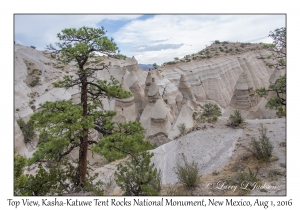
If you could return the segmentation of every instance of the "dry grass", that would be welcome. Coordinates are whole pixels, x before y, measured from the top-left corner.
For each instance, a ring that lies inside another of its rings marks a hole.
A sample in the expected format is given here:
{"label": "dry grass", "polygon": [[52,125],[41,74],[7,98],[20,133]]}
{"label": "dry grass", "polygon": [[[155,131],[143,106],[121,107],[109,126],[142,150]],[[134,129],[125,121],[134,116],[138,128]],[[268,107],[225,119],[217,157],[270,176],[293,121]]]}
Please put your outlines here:
{"label": "dry grass", "polygon": [[[255,182],[261,185],[262,181],[267,182],[276,181],[279,176],[285,176],[285,172],[280,171],[272,169],[269,162],[263,162],[256,159],[250,152],[243,150],[242,154],[236,156],[232,162],[224,167],[222,170],[216,171],[210,174],[201,175],[201,179],[198,179],[197,186],[193,189],[187,188],[182,184],[166,185],[162,186],[161,195],[170,196],[191,196],[195,195],[199,196],[206,195],[229,196],[240,196],[249,195],[253,190],[246,190],[242,188],[239,182],[243,180],[241,177],[246,176],[244,181]],[[251,179],[249,174],[249,169],[251,170],[257,179],[258,180]],[[213,182],[213,186],[209,184]],[[227,185],[229,189],[225,189]],[[268,192],[262,190],[260,192]],[[264,174],[267,174],[266,178]],[[235,189],[234,186],[238,186]]]}

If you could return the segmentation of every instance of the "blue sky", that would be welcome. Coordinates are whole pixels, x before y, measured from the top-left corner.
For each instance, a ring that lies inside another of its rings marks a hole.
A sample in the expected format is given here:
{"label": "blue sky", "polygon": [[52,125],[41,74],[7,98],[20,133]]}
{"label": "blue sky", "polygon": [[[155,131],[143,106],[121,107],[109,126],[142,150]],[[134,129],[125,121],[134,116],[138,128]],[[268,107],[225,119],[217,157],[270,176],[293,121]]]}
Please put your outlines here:
{"label": "blue sky", "polygon": [[155,63],[160,64],[164,62],[170,61],[177,57],[181,58],[185,55],[197,52],[206,47],[204,45],[210,45],[213,40],[240,42],[273,42],[267,37],[270,31],[280,27],[285,27],[285,15],[144,15],[134,14],[132,15],[14,15],[15,36],[14,40],[18,43],[28,46],[34,45],[40,50],[44,50],[47,44],[54,44],[57,40],[55,35],[65,28],[78,28],[82,26],[95,27],[103,26],[107,31],[107,37],[113,37],[120,49],[122,54],[135,57],[139,63],[147,64],[151,64]]}

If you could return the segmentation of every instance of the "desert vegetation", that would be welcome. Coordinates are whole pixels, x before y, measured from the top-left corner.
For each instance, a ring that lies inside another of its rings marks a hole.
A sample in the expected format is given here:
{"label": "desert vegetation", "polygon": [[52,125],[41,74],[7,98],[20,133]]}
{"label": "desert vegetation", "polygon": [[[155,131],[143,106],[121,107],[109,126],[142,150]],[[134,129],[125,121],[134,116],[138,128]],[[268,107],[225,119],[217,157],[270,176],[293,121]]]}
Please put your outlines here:
{"label": "desert vegetation", "polygon": [[236,127],[241,126],[244,121],[244,119],[241,114],[240,110],[234,110],[233,115],[232,113],[229,117],[228,126],[235,128]]}
{"label": "desert vegetation", "polygon": [[180,183],[184,184],[187,188],[195,187],[200,178],[198,164],[194,161],[193,160],[190,164],[187,160],[186,156],[183,155],[183,160],[184,164],[182,165],[181,166],[178,162],[176,167],[175,172]]}
{"label": "desert vegetation", "polygon": [[40,76],[42,75],[42,70],[38,68],[35,64],[27,60],[24,60],[25,65],[26,63],[27,68],[27,72],[26,85],[27,83],[30,87],[34,87],[39,84],[40,80]]}
{"label": "desert vegetation", "polygon": [[147,152],[142,152],[137,155],[130,157],[132,158],[131,162],[127,161],[123,164],[118,165],[118,169],[115,173],[115,177],[116,183],[120,186],[123,191],[123,195],[132,196],[141,196],[145,195],[150,196],[159,195],[161,188],[161,173],[155,168],[154,164],[150,162],[150,158],[154,155]]}
{"label": "desert vegetation", "polygon": [[267,161],[269,160],[272,155],[273,149],[274,147],[270,141],[269,137],[267,137],[267,131],[266,127],[261,124],[261,128],[259,130],[260,133],[259,140],[253,139],[252,140],[248,149],[258,160]]}
{"label": "desert vegetation", "polygon": [[18,120],[17,121],[17,122],[23,134],[24,138],[24,142],[27,143],[31,141],[35,135],[33,124],[32,122],[25,123],[24,120],[20,119]]}
{"label": "desert vegetation", "polygon": [[182,123],[177,126],[179,130],[181,136],[186,134],[188,130],[187,131],[186,124],[184,123]]}
{"label": "desert vegetation", "polygon": [[[255,91],[261,97],[268,98],[268,103],[266,104],[266,108],[273,109],[277,110],[277,117],[285,117],[286,113],[286,74],[284,74],[279,78],[272,84],[270,84],[268,88],[260,88]],[[275,62],[266,62],[266,65],[271,68],[274,68],[279,71],[286,68],[286,28],[279,28],[270,32],[269,37],[273,38],[273,44],[263,45],[264,48],[269,49],[272,53],[268,58],[277,61]]]}
{"label": "desert vegetation", "polygon": [[[21,143],[35,150],[32,157],[28,159],[15,153],[14,195],[113,195],[139,196],[170,195],[227,195],[231,193],[202,188],[207,182],[220,180],[227,184],[238,185],[243,182],[259,183],[266,180],[285,181],[285,162],[278,155],[278,146],[284,152],[285,140],[277,140],[279,126],[275,125],[280,122],[280,129],[284,130],[283,119],[270,120],[269,113],[260,116],[261,107],[255,107],[260,99],[249,99],[250,107],[243,107],[230,102],[231,94],[239,96],[231,91],[219,97],[218,87],[230,89],[225,85],[211,85],[211,81],[216,81],[213,75],[199,75],[196,68],[189,68],[197,62],[203,62],[207,67],[217,60],[230,58],[235,59],[233,55],[242,54],[254,50],[275,51],[268,57],[254,58],[263,65],[280,70],[285,68],[285,55],[275,49],[286,49],[281,43],[285,29],[280,29],[270,34],[278,43],[272,45],[232,42],[215,40],[212,44],[197,53],[185,55],[182,59],[175,57],[173,61],[166,62],[162,65],[153,64],[154,71],[140,73],[134,59],[123,61],[126,57],[120,54],[117,46],[113,39],[108,39],[103,28],[92,28],[84,27],[77,29],[64,29],[58,35],[59,42],[55,46],[49,45],[47,59],[38,61],[23,59],[26,75],[24,81],[31,91],[26,93],[27,99],[14,107],[19,128],[15,134],[25,139]],[[285,117],[286,74],[282,74],[276,81],[265,88],[256,89],[256,94],[267,99],[267,108],[276,110],[277,117]],[[62,93],[64,99],[48,101],[39,104],[45,94],[56,97]],[[235,192],[230,195],[246,195],[254,185],[249,185],[246,189]],[[180,151],[173,156],[173,160],[168,160],[175,150]],[[230,161],[222,153],[232,154]],[[215,165],[214,171],[208,169],[211,164]],[[139,82],[140,77],[146,79],[144,83]],[[258,131],[257,122],[263,122]],[[94,53],[103,53],[108,56],[100,56]],[[266,63],[274,58],[276,62]],[[170,171],[165,168],[172,164]],[[174,173],[169,177],[165,172]],[[224,77],[217,75],[218,81]],[[202,149],[210,148],[208,153]],[[107,174],[103,170],[112,170]],[[30,112],[30,119],[25,115]],[[246,103],[248,98],[243,96]],[[241,75],[235,74],[237,79]]]}
{"label": "desert vegetation", "polygon": [[218,105],[210,103],[207,103],[202,106],[203,105],[199,105],[199,106],[201,110],[193,113],[193,119],[198,123],[207,121],[208,122],[213,122],[217,121],[218,117],[222,115],[221,111]]}

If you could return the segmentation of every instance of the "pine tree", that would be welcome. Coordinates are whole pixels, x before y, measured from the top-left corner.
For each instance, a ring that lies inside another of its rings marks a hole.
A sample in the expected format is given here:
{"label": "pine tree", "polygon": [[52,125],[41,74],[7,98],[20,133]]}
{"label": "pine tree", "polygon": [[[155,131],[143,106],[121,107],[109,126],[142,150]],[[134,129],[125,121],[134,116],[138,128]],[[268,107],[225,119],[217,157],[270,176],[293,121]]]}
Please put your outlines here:
{"label": "pine tree", "polygon": [[[144,140],[144,132],[140,122],[114,123],[111,119],[117,112],[101,110],[101,98],[127,98],[133,95],[129,92],[124,91],[118,81],[112,77],[109,81],[95,79],[95,72],[103,70],[108,67],[101,63],[91,62],[94,66],[89,65],[88,59],[95,57],[95,52],[100,52],[118,58],[125,57],[114,52],[118,49],[112,39],[107,39],[103,28],[97,29],[83,27],[79,29],[65,29],[57,36],[61,42],[57,44],[58,50],[51,45],[47,46],[53,57],[66,64],[72,64],[78,67],[75,78],[66,75],[63,80],[55,83],[55,87],[62,87],[67,89],[76,86],[80,88],[81,99],[80,104],[73,104],[71,100],[65,100],[53,102],[46,102],[40,106],[40,111],[32,115],[28,123],[39,135],[38,149],[28,161],[29,165],[38,163],[38,169],[35,175],[25,176],[26,185],[22,189],[25,195],[62,195],[66,193],[71,194],[82,190],[90,192],[94,195],[100,195],[104,193],[100,182],[94,183],[96,175],[90,176],[87,166],[87,149],[104,156],[109,162],[129,155],[130,162],[125,163],[133,166],[131,173],[123,174],[125,178],[130,180],[132,173],[147,180],[148,185],[143,190],[144,194],[153,195],[159,193],[158,189],[152,190],[154,186],[160,186],[160,180],[157,170],[150,163],[151,154],[147,150],[152,149],[152,145]],[[71,161],[67,157],[75,148],[79,148],[78,160]],[[92,130],[96,131],[101,134],[102,138],[97,140],[89,138]],[[118,175],[125,167],[119,166]],[[139,167],[147,169],[139,172]],[[121,185],[121,181],[116,177],[117,182]],[[138,183],[143,185],[144,181]]]}
{"label": "pine tree", "polygon": [[159,195],[161,188],[161,173],[155,168],[153,163],[151,164],[150,160],[153,154],[146,151],[138,153],[131,157],[131,161],[126,161],[125,164],[119,164],[116,172],[115,173],[115,179],[116,183],[120,186],[124,193],[122,194],[129,196],[150,196]]}
{"label": "pine tree", "polygon": [[[266,109],[267,108],[273,109],[277,111],[276,113],[278,117],[284,117],[286,114],[286,73],[276,80],[274,84],[270,84],[268,88],[260,88],[255,91],[260,97],[264,97],[269,99],[266,105]],[[285,72],[286,66],[286,28],[282,27],[284,28],[279,28],[274,30],[274,32],[271,31],[269,35],[273,40],[273,44],[263,46],[268,49],[273,53],[268,58],[276,61],[274,62],[265,64],[271,68],[275,67],[275,70],[284,70]],[[269,96],[270,93],[274,95]]]}
{"label": "pine tree", "polygon": [[139,122],[129,122],[127,123],[119,123],[117,128],[113,129],[112,134],[104,136],[98,143],[93,146],[93,151],[102,155],[109,161],[113,161],[120,158],[129,157],[124,163],[120,163],[115,174],[115,180],[122,190],[124,195],[132,195],[136,196],[143,195],[158,195],[160,190],[161,181],[160,172],[155,168],[153,163],[151,163],[150,158],[154,155],[146,150],[148,150],[153,148],[150,142],[144,141],[145,137],[143,133],[143,128]]}
{"label": "pine tree", "polygon": [[28,178],[27,176],[23,174],[24,170],[25,167],[27,163],[27,159],[26,158],[22,156],[16,155],[16,151],[15,150],[14,159],[14,195],[20,195],[22,196],[31,195],[27,193],[29,192],[23,189],[27,186]]}
{"label": "pine tree", "polygon": [[[106,112],[99,109],[100,103],[99,98],[111,97],[118,98],[129,98],[132,94],[123,90],[121,86],[117,80],[112,77],[110,81],[96,80],[94,76],[96,72],[108,68],[103,63],[97,64],[89,65],[88,60],[96,57],[96,52],[119,58],[124,58],[124,56],[120,55],[116,44],[112,39],[108,39],[105,35],[104,28],[93,28],[83,27],[78,29],[71,28],[62,30],[57,36],[60,42],[56,43],[57,49],[52,45],[48,45],[47,48],[51,53],[52,57],[57,59],[65,64],[69,64],[74,65],[74,60],[78,68],[76,72],[76,77],[70,76],[65,76],[63,80],[55,83],[55,87],[70,88],[75,86],[80,88],[80,105],[75,105],[70,101],[47,102],[41,105],[41,111],[35,114],[31,117],[30,121],[39,132],[41,137],[38,150],[33,156],[30,162],[46,162],[56,165],[56,168],[66,169],[67,167],[58,163],[64,163],[66,155],[76,148],[79,148],[79,153],[77,167],[75,175],[73,173],[71,180],[69,179],[77,189],[81,189],[86,186],[87,164],[87,153],[89,145],[98,143],[89,138],[89,133],[93,129],[105,135],[111,133],[113,128],[113,124],[110,119],[116,113],[111,111]],[[62,173],[56,173],[56,181],[62,183],[67,180],[58,178]]]}

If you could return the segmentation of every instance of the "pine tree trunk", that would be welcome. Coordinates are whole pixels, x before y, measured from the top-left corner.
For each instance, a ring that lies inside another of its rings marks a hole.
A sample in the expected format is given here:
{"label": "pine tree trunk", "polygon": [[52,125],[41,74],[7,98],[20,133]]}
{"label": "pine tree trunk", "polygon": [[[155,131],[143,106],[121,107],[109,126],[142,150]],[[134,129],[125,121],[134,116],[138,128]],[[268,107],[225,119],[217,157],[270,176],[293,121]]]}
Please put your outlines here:
{"label": "pine tree trunk", "polygon": [[[81,142],[79,150],[79,154],[78,173],[78,186],[83,187],[85,183],[86,179],[87,165],[87,161],[88,141],[88,130],[87,128],[83,128],[83,135],[81,139]],[[87,87],[88,89],[87,79],[85,78],[80,82],[82,83],[81,94],[81,103],[83,110],[82,116],[85,117],[86,117],[88,113],[87,104]]]}

